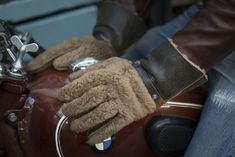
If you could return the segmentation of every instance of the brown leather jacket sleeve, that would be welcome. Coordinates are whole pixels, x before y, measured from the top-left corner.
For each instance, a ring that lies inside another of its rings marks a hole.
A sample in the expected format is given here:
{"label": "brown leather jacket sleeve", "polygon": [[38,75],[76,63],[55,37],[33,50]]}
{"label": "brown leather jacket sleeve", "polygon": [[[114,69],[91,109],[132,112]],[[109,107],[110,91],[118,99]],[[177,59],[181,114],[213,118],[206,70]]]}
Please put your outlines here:
{"label": "brown leather jacket sleeve", "polygon": [[[198,86],[207,81],[206,71],[219,61],[221,60],[235,49],[235,0],[208,0],[205,6],[205,8],[200,11],[183,30],[175,34],[172,39],[168,39],[160,45],[148,56],[148,60],[142,60],[141,65],[147,73],[147,76],[142,75],[141,77],[148,77],[149,81],[144,81],[146,85],[151,93],[157,93],[159,97],[165,100],[168,100],[180,94]],[[156,89],[155,91],[150,89]]]}
{"label": "brown leather jacket sleeve", "polygon": [[198,65],[202,68],[207,70],[209,69],[220,60],[230,53],[235,49],[235,0],[208,0],[206,4],[204,9],[201,10],[183,30],[179,32],[173,37],[173,41],[176,45],[180,52],[185,55],[193,62]]}

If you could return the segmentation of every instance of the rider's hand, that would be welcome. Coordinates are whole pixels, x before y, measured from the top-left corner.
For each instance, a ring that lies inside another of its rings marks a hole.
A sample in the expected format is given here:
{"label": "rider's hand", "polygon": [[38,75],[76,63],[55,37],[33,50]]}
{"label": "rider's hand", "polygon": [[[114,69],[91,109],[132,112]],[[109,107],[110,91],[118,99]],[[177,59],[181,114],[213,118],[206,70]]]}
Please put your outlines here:
{"label": "rider's hand", "polygon": [[76,60],[80,58],[87,57],[93,57],[99,60],[103,60],[111,57],[115,55],[114,51],[109,40],[108,39],[98,40],[92,36],[84,36],[84,37],[67,40],[63,43],[49,49],[43,53],[41,54],[29,63],[26,67],[26,71],[33,73],[40,71],[46,68],[52,64],[53,64],[54,68],[58,70],[67,70],[69,64]]}
{"label": "rider's hand", "polygon": [[73,73],[69,78],[73,81],[61,89],[59,93],[59,99],[65,102],[62,109],[65,115],[73,119],[71,123],[71,129],[77,133],[87,131],[89,130],[88,143],[92,145],[98,143],[107,138],[113,135],[126,126],[131,123],[142,118],[156,110],[156,105],[138,74],[132,65],[126,60],[115,57],[93,65],[84,70]]}

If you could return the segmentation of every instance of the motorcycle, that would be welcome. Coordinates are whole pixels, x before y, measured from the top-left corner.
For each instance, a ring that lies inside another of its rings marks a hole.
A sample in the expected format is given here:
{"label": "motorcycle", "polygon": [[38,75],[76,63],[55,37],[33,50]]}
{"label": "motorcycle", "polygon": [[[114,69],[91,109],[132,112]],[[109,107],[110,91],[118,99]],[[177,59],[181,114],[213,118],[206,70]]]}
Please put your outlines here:
{"label": "motorcycle", "polygon": [[[68,117],[64,116],[61,110],[62,103],[57,98],[57,91],[68,82],[68,72],[60,72],[53,69],[49,68],[35,75],[29,75],[23,69],[23,57],[26,52],[35,52],[39,49],[36,43],[24,43],[20,37],[4,31],[0,36],[1,40],[0,63],[0,157],[95,157],[99,156],[106,157],[141,157],[145,156],[152,157],[177,157],[183,155],[192,137],[201,113],[206,96],[206,92],[200,88],[193,90],[173,99],[162,106],[154,113],[142,119],[131,124],[123,129],[115,135],[93,146],[86,143],[86,139],[87,133],[77,134],[71,131],[69,126],[70,120]],[[83,58],[70,65],[73,71],[84,68],[87,66],[96,62],[94,58]]]}

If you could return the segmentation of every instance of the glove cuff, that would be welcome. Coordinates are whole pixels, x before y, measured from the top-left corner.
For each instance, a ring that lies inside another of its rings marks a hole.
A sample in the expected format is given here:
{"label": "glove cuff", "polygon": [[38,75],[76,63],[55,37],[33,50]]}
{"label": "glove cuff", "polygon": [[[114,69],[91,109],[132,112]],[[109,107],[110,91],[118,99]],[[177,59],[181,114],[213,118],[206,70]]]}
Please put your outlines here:
{"label": "glove cuff", "polygon": [[154,101],[157,101],[161,98],[160,97],[156,88],[154,85],[153,80],[154,79],[150,74],[146,72],[140,64],[140,62],[136,62],[131,66],[133,66],[142,80],[148,91]]}

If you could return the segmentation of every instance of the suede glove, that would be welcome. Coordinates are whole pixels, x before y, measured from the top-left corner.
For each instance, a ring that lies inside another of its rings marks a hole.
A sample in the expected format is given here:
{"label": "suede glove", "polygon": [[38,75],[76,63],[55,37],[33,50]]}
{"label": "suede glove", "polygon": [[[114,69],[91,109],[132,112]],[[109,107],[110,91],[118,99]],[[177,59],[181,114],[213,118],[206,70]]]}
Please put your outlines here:
{"label": "suede glove", "polygon": [[93,65],[84,70],[79,71],[69,75],[72,82],[64,86],[60,91],[58,96],[60,100],[65,102],[62,108],[63,113],[72,119],[71,124],[71,130],[78,133],[90,130],[89,131],[88,136],[88,143],[91,145],[98,143],[107,138],[110,137],[129,124],[146,116],[156,110],[156,105],[138,74],[129,61],[115,57]]}
{"label": "suede glove", "polygon": [[114,51],[109,40],[107,39],[97,40],[95,37],[91,36],[86,36],[79,38],[75,38],[67,40],[63,43],[51,48],[47,50],[43,53],[38,56],[27,65],[25,69],[27,72],[34,73],[38,72],[45,69],[51,65],[53,63],[53,67],[57,70],[67,70],[70,63],[80,58],[87,57],[93,57],[99,60],[103,60],[111,57],[115,55]]}

